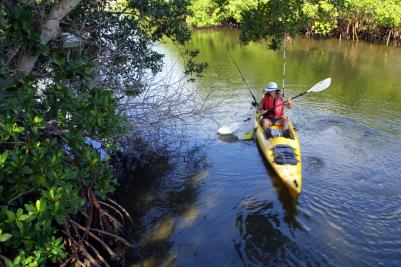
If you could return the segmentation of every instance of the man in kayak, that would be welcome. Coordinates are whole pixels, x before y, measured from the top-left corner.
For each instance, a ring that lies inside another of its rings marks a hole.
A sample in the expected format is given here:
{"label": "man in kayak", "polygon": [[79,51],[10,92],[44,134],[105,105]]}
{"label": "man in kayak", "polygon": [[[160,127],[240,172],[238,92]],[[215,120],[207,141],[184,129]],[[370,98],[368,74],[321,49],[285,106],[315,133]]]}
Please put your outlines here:
{"label": "man in kayak", "polygon": [[257,111],[260,115],[260,121],[263,126],[265,130],[265,135],[266,139],[271,138],[272,136],[271,130],[269,127],[273,125],[281,127],[284,129],[283,136],[288,138],[292,138],[290,132],[288,128],[288,117],[284,113],[284,106],[290,109],[292,105],[291,98],[286,101],[282,98],[281,94],[276,82],[269,82],[267,86],[264,90],[264,96],[259,105]]}

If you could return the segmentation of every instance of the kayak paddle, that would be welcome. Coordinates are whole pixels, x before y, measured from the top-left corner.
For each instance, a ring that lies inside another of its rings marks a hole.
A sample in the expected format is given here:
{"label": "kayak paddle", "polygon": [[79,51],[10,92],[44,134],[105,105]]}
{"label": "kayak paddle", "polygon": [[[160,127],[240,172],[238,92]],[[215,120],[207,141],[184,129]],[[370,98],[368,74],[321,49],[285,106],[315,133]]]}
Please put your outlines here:
{"label": "kayak paddle", "polygon": [[220,135],[229,135],[234,133],[239,127],[241,123],[248,121],[252,118],[251,117],[246,119],[241,122],[236,122],[228,126],[223,126],[218,129],[217,132]]}
{"label": "kayak paddle", "polygon": [[[292,100],[304,95],[311,92],[318,92],[322,91],[326,89],[330,86],[331,82],[331,78],[325,78],[327,79],[323,80],[316,84],[306,91],[299,94],[295,96],[290,98]],[[266,111],[268,111],[280,106],[284,105],[289,101],[285,101],[284,103],[274,106],[271,108]]]}
{"label": "kayak paddle", "polygon": [[[327,78],[319,82],[306,91],[299,94],[290,99],[294,99],[304,95],[311,92],[318,92],[322,91],[326,89],[330,86],[331,82],[331,78]],[[220,127],[217,131],[218,134],[222,135],[226,135],[233,134],[239,127],[241,123],[251,120],[251,118],[257,115],[256,113],[255,115],[246,119],[241,122],[237,122],[230,125],[231,126],[226,126]],[[285,104],[281,104],[270,108],[273,109],[276,107]]]}

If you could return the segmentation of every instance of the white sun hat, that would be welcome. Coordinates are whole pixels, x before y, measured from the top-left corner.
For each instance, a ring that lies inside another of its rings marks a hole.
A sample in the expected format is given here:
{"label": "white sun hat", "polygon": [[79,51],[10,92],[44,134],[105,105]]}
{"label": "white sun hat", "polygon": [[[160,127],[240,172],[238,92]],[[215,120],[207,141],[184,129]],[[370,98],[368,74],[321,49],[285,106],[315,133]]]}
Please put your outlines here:
{"label": "white sun hat", "polygon": [[265,94],[266,92],[270,92],[274,91],[279,90],[276,82],[269,82],[267,86],[264,90]]}

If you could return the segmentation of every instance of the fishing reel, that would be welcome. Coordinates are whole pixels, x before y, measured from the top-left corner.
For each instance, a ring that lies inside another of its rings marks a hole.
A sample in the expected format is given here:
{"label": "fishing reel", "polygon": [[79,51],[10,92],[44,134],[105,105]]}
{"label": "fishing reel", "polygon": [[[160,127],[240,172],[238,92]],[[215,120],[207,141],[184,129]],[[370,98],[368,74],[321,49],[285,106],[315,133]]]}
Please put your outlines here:
{"label": "fishing reel", "polygon": [[251,104],[252,104],[251,109],[253,108],[257,108],[258,107],[258,103],[256,101],[252,101]]}

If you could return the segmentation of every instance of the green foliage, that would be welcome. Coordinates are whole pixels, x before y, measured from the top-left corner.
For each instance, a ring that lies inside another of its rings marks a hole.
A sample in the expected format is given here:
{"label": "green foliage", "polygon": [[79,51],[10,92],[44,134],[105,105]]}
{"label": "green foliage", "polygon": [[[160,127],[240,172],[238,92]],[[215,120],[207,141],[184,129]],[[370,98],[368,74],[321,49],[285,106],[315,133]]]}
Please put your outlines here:
{"label": "green foliage", "polygon": [[336,6],[328,1],[320,1],[316,3],[312,3],[306,2],[303,7],[303,11],[304,15],[306,21],[308,21],[308,25],[310,25],[311,31],[314,35],[319,36],[325,36],[331,33],[337,25],[337,18],[338,14]]}
{"label": "green foliage", "polygon": [[375,9],[375,18],[374,16],[375,22],[379,25],[386,28],[393,28],[400,27],[401,25],[401,2],[396,0],[392,0],[394,1],[386,1],[382,3],[377,5]]}
{"label": "green foliage", "polygon": [[151,34],[151,38],[155,41],[161,39],[164,35],[177,41],[181,44],[190,39],[190,30],[186,28],[183,22],[187,16],[191,15],[191,11],[187,8],[190,2],[189,0],[149,0],[145,1],[141,0],[128,0],[128,6],[139,13],[140,21],[139,19],[140,26],[144,31]]}
{"label": "green foliage", "polygon": [[258,3],[257,7],[247,10],[242,13],[243,17],[243,20],[241,24],[242,33],[240,38],[242,43],[247,43],[251,41],[257,41],[272,36],[273,40],[271,46],[273,48],[277,48],[277,43],[276,39],[282,38],[286,34],[296,34],[303,23],[302,18],[302,10],[303,0],[271,0],[266,3]]}
{"label": "green foliage", "polygon": [[318,1],[306,0],[287,0],[283,1],[277,0],[253,1],[225,0],[195,0],[190,7],[194,14],[186,19],[188,23],[195,26],[206,26],[222,24],[226,21],[233,21],[240,24],[242,32],[241,41],[245,43],[271,37],[272,41],[269,47],[278,48],[281,43],[280,39],[287,33],[291,35],[306,31],[314,36],[329,36],[343,32],[349,33],[350,27],[354,27],[356,32],[361,30],[365,32],[365,36],[372,36],[383,31],[401,29],[401,2],[397,0],[322,0]]}
{"label": "green foliage", "polygon": [[262,2],[263,3],[267,2],[266,0],[262,1],[250,0],[249,1],[231,0],[232,1],[227,1],[225,5],[222,8],[222,13],[225,13],[220,15],[221,19],[219,20],[223,21],[231,19],[239,23],[241,23],[243,19],[242,14],[245,11],[256,7],[258,2]]}
{"label": "green foliage", "polygon": [[218,5],[216,4],[214,0],[196,0],[191,3],[190,9],[193,14],[186,19],[187,23],[193,26],[198,27],[211,26],[220,24],[218,16],[220,9]]}
{"label": "green foliage", "polygon": [[[13,261],[12,266],[28,265],[33,266],[41,265],[48,260],[53,261],[64,256],[62,238],[56,237],[58,232],[57,225],[65,223],[68,214],[76,214],[82,210],[85,200],[81,195],[82,188],[93,188],[99,197],[103,198],[114,189],[115,182],[111,175],[107,160],[101,158],[99,153],[86,143],[88,137],[94,140],[106,140],[122,130],[120,126],[123,119],[115,114],[116,104],[112,92],[99,88],[94,88],[89,85],[82,85],[78,95],[71,87],[54,84],[42,91],[40,102],[38,87],[26,81],[16,81],[10,88],[2,87],[0,91],[5,97],[5,103],[14,103],[16,106],[1,105],[0,132],[1,141],[0,146],[0,200],[2,204],[0,212],[0,229],[5,232],[0,237],[4,247],[22,251]],[[80,73],[88,67],[88,61],[75,67],[75,73]],[[51,125],[51,121],[57,121],[57,125]],[[56,76],[61,75],[55,70]],[[24,96],[24,90],[29,93]],[[75,66],[76,62],[70,63]]]}
{"label": "green foliage", "polygon": [[[4,263],[8,266],[45,266],[51,263],[58,264],[68,253],[64,247],[62,228],[68,225],[70,219],[88,218],[88,207],[89,191],[94,193],[94,198],[103,199],[118,185],[112,173],[107,154],[114,145],[115,138],[125,132],[125,118],[118,114],[117,96],[122,97],[120,88],[127,88],[138,82],[149,69],[154,73],[160,70],[162,55],[150,50],[154,42],[166,36],[182,44],[190,38],[190,32],[184,22],[189,13],[187,0],[160,1],[127,0],[112,8],[113,1],[103,1],[83,0],[60,24],[60,31],[74,34],[83,40],[81,47],[66,49],[54,43],[42,46],[39,42],[41,24],[58,1],[17,1],[5,0],[0,3],[0,115],[0,254],[10,259]],[[19,59],[26,54],[39,56],[33,72],[28,76],[15,75]],[[188,51],[187,55],[190,59],[187,70],[188,74],[199,74],[206,65],[194,62],[197,51]],[[119,7],[125,11],[119,14]],[[140,85],[136,94],[141,92]]]}
{"label": "green foliage", "polygon": [[254,0],[247,1],[235,0],[226,1],[212,0],[196,0],[191,3],[190,10],[192,11],[192,15],[187,18],[187,23],[193,26],[197,27],[212,26],[221,24],[227,21],[234,21],[238,23],[242,22],[242,12],[249,9],[256,7],[258,1]]}
{"label": "green foliage", "polygon": [[6,1],[4,5],[1,6],[0,10],[0,14],[2,14],[2,18],[0,21],[0,32],[5,33],[5,38],[13,42],[13,43],[17,43],[26,50],[32,53],[37,52],[40,48],[39,39],[40,33],[38,30],[38,26],[40,22],[40,18],[36,17],[35,16],[31,9],[26,8],[22,5],[17,5],[10,3]]}

